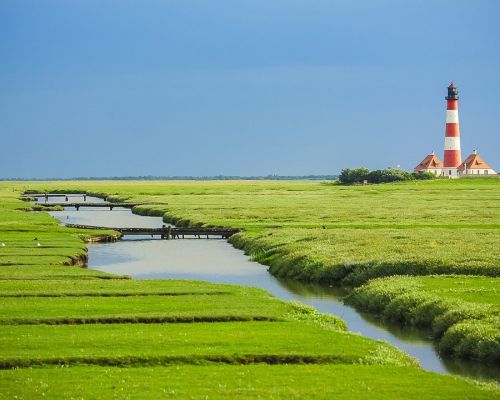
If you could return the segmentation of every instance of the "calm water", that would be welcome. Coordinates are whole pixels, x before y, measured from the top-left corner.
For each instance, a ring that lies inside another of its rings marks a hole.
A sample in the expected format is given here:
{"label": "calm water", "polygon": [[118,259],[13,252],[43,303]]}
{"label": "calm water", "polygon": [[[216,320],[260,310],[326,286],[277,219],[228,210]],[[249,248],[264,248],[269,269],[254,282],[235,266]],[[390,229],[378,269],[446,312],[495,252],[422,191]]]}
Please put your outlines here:
{"label": "calm water", "polygon": [[[380,322],[372,316],[361,313],[341,301],[347,292],[342,288],[280,280],[267,272],[267,267],[252,261],[240,251],[234,248],[224,240],[203,239],[168,240],[152,239],[144,240],[144,237],[128,237],[121,242],[93,244],[89,245],[89,268],[117,274],[126,274],[138,279],[194,279],[220,283],[259,287],[284,300],[296,300],[313,306],[321,312],[337,315],[345,320],[350,330],[367,337],[388,342],[418,359],[424,369],[441,373],[452,373],[481,378],[500,378],[499,370],[453,360],[444,360],[436,353],[435,346],[428,333],[416,330],[406,329]],[[162,218],[133,215],[129,209],[88,209],[82,208],[78,211],[67,207],[64,211],[50,213],[64,223],[73,223],[112,227],[162,227]],[[84,198],[70,197],[70,201],[79,202]],[[49,202],[61,202],[61,198],[49,198]],[[87,197],[87,201],[103,201],[100,199]]]}

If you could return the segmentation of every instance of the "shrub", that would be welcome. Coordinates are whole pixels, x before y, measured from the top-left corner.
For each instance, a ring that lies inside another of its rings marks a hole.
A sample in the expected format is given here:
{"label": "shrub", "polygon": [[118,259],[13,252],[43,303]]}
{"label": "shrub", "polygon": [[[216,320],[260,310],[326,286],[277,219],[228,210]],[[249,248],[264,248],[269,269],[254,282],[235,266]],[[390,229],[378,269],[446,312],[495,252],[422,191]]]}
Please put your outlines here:
{"label": "shrub", "polygon": [[352,169],[348,168],[342,170],[339,179],[340,183],[345,184],[359,184],[364,182],[376,184],[400,181],[421,180],[426,180],[433,179],[434,175],[430,173],[410,173],[398,168],[392,168],[390,167],[385,169],[369,171],[368,169],[361,167]]}
{"label": "shrub", "polygon": [[439,345],[440,352],[458,357],[474,359],[496,364],[500,363],[500,332],[498,328],[498,322],[490,321],[465,320],[452,326],[444,335]]}
{"label": "shrub", "polygon": [[361,167],[352,169],[348,168],[342,170],[339,179],[340,182],[346,184],[361,183],[366,180],[368,175],[370,171],[367,168]]}
{"label": "shrub", "polygon": [[368,183],[382,183],[399,181],[403,181],[414,180],[413,175],[401,169],[389,168],[382,170],[377,170],[371,171],[368,175]]}
{"label": "shrub", "polygon": [[433,174],[428,172],[424,173],[420,172],[413,172],[411,175],[417,180],[431,180],[435,178],[436,176]]}

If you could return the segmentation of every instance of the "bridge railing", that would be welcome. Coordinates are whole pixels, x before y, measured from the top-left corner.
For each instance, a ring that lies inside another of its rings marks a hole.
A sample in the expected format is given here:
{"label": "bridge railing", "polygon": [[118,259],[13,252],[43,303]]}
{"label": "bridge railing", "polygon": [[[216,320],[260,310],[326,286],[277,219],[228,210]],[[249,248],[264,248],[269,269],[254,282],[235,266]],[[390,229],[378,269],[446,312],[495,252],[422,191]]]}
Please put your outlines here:
{"label": "bridge railing", "polygon": [[158,228],[116,227],[107,227],[87,225],[71,224],[66,224],[67,227],[82,229],[114,230],[120,232],[122,236],[125,235],[145,235],[150,236],[159,235],[163,238],[167,239],[184,238],[184,236],[195,236],[199,238],[203,236],[209,237],[212,236],[220,236],[223,238],[228,238],[234,234],[240,232],[240,229],[234,228],[219,228],[199,227],[195,228],[185,227],[178,227],[166,226]]}

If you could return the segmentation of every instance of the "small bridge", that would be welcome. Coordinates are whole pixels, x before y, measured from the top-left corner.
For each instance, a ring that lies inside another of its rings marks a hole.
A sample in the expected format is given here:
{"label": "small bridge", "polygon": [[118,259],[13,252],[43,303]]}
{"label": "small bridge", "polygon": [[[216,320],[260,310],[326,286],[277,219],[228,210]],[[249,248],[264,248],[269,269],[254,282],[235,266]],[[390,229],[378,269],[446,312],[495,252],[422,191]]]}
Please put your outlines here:
{"label": "small bridge", "polygon": [[36,193],[32,194],[25,194],[21,196],[21,200],[26,201],[30,201],[35,198],[44,198],[46,203],[48,202],[49,198],[53,197],[58,198],[65,198],[65,201],[68,202],[70,197],[83,197],[83,201],[86,202],[87,200],[87,194],[84,193],[80,194],[49,194],[39,193]]}
{"label": "small bridge", "polygon": [[46,198],[51,197],[79,197],[86,196],[86,194],[84,193],[71,193],[67,194],[53,193],[26,193],[22,196],[27,197],[42,197]]}
{"label": "small bridge", "polygon": [[190,228],[166,226],[159,228],[127,228],[107,227],[72,224],[65,224],[66,227],[82,229],[90,229],[111,230],[118,231],[123,236],[129,235],[142,236],[159,236],[163,239],[185,239],[186,237],[197,238],[208,238],[212,237],[226,239],[240,231],[239,229],[223,228]]}
{"label": "small bridge", "polygon": [[65,202],[57,203],[35,203],[36,206],[51,207],[59,206],[64,207],[74,207],[78,211],[81,207],[104,208],[108,208],[111,210],[116,207],[120,207],[131,208],[135,206],[147,204],[145,203],[134,203],[126,202],[128,203],[122,202],[123,203],[116,202],[110,203],[104,202],[94,203],[90,202],[80,203]]}

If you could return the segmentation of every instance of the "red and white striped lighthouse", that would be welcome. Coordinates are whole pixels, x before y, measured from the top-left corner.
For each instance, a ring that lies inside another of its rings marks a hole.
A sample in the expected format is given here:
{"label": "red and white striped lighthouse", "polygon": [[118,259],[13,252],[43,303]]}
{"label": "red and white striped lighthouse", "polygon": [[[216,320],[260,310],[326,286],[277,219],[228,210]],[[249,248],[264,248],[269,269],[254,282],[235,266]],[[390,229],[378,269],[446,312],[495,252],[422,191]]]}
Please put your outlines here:
{"label": "red and white striped lighthouse", "polygon": [[443,170],[442,175],[452,177],[457,177],[457,167],[459,167],[461,163],[461,158],[460,135],[458,113],[458,90],[455,84],[451,83],[448,87],[448,94],[445,99],[447,100],[446,123]]}

